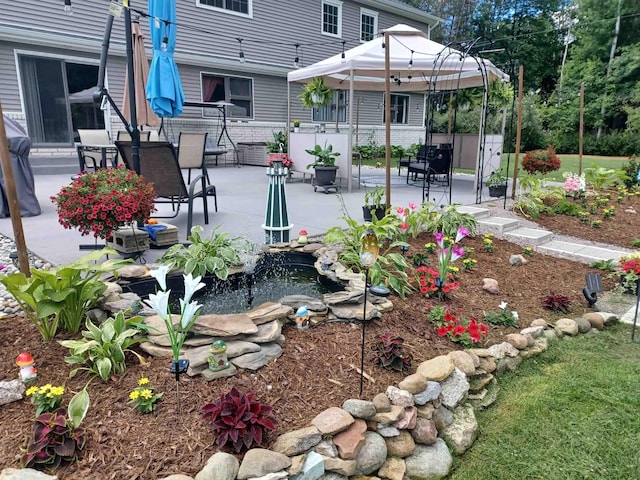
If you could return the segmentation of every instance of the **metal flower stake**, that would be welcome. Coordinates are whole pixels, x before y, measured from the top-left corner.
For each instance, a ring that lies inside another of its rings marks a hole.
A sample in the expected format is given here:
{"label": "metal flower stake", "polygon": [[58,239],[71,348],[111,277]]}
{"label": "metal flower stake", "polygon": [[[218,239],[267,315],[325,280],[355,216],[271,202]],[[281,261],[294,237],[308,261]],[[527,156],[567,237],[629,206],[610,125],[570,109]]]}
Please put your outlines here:
{"label": "metal flower stake", "polygon": [[362,267],[365,271],[364,301],[363,306],[362,332],[361,355],[360,380],[360,390],[359,397],[362,398],[363,389],[364,367],[365,343],[366,319],[367,297],[369,269],[376,263],[379,252],[379,245],[377,236],[373,230],[369,228],[363,234],[361,238],[360,253],[360,262]]}
{"label": "metal flower stake", "polygon": [[161,290],[155,294],[149,294],[148,303],[162,319],[166,327],[173,354],[173,360],[171,366],[171,373],[175,373],[176,383],[176,390],[178,405],[178,411],[180,411],[179,386],[179,375],[187,371],[189,364],[189,359],[180,359],[179,355],[187,335],[199,316],[202,305],[191,300],[194,293],[205,286],[200,276],[194,278],[191,274],[183,275],[185,292],[183,297],[180,301],[180,321],[175,326],[169,306],[169,299],[171,291],[167,289],[166,276],[169,270],[169,266],[162,266],[150,272],[160,286]]}

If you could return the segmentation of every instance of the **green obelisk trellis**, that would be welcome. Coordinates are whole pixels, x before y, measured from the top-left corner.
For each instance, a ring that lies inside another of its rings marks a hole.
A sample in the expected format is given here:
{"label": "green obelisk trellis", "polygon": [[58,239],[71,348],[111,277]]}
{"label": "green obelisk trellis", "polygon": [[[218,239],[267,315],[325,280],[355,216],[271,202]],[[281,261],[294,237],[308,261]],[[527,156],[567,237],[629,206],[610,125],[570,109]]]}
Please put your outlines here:
{"label": "green obelisk trellis", "polygon": [[269,186],[267,204],[266,209],[265,222],[262,226],[265,231],[265,240],[266,244],[270,244],[290,241],[289,234],[294,225],[289,223],[286,200],[285,181],[288,174],[288,169],[280,162],[274,161],[272,166],[267,168],[267,175],[269,178]]}

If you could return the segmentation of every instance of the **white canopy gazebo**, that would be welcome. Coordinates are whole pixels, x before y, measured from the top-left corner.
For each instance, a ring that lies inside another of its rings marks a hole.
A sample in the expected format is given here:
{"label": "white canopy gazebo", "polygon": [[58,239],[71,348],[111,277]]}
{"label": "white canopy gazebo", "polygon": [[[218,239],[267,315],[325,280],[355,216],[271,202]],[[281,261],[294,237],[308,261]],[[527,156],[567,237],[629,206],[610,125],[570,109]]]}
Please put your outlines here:
{"label": "white canopy gazebo", "polygon": [[[329,87],[339,90],[349,90],[349,132],[348,150],[350,155],[352,144],[354,91],[385,91],[387,162],[387,204],[390,204],[390,94],[402,92],[429,92],[453,90],[485,86],[485,109],[487,85],[493,80],[509,81],[509,77],[488,60],[470,55],[430,40],[422,31],[403,24],[399,24],[382,32],[381,36],[346,51],[343,58],[341,53],[303,68],[289,72],[287,76],[288,82],[306,83],[315,77],[324,77],[325,82]],[[352,162],[350,157],[348,167],[351,171]],[[351,191],[351,180],[349,180],[349,191]],[[289,107],[288,124],[291,116]]]}

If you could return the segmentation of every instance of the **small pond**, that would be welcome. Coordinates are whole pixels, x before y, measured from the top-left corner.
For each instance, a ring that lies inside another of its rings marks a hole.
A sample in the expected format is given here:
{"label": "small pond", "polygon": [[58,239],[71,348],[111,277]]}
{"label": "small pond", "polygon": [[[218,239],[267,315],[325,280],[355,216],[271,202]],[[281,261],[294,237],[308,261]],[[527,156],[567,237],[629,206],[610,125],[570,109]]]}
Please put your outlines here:
{"label": "small pond", "polygon": [[[342,286],[318,274],[314,266],[315,259],[314,255],[298,252],[281,252],[262,255],[256,263],[253,275],[244,273],[232,274],[225,283],[214,277],[206,277],[203,281],[208,287],[196,298],[203,307],[201,313],[212,314],[240,313],[266,302],[274,302],[287,295],[303,295],[319,298],[326,293],[342,290]],[[158,289],[154,278],[124,285],[122,290],[136,293],[143,299]],[[172,292],[172,311],[179,311],[178,301],[184,290],[182,276],[173,276],[168,278],[168,287]]]}

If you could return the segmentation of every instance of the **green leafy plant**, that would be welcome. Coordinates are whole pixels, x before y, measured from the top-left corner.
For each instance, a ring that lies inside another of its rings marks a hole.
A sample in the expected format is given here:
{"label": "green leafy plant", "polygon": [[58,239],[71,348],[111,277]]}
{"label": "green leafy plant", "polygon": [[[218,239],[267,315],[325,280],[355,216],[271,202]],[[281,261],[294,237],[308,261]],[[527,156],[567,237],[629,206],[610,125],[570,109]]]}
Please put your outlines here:
{"label": "green leafy plant", "polygon": [[494,251],[493,234],[489,233],[487,233],[483,235],[483,247],[485,252],[489,253],[493,253]]}
{"label": "green leafy plant", "polygon": [[428,202],[422,205],[418,212],[417,224],[419,222],[419,230],[430,232],[441,232],[448,237],[455,237],[459,228],[462,227],[466,229],[473,235],[477,228],[477,221],[473,215],[458,211],[456,204],[437,207],[433,204]]}
{"label": "green leafy plant", "polygon": [[281,131],[275,132],[274,130],[273,135],[273,142],[266,142],[267,150],[270,153],[287,153],[288,149],[287,148],[287,136],[285,132]]}
{"label": "green leafy plant", "polygon": [[462,261],[463,267],[466,271],[470,271],[474,269],[478,261],[472,258],[464,258]]}
{"label": "green leafy plant", "polygon": [[106,273],[110,273],[131,262],[131,260],[117,259],[110,259],[102,263],[95,263],[106,255],[117,255],[116,250],[107,248],[87,254],[71,264],[58,266],[50,270],[31,269],[31,278],[20,272],[0,276],[0,281],[16,300],[25,314],[37,328],[45,341],[52,339],[55,335],[59,325],[71,333],[75,333],[79,331],[87,311],[95,307],[106,286],[99,278]]}
{"label": "green leafy plant", "polygon": [[137,356],[142,363],[143,358],[128,347],[147,340],[143,338],[133,338],[147,328],[141,323],[142,317],[125,318],[124,312],[120,311],[114,318],[108,319],[98,326],[94,325],[88,317],[85,324],[86,330],[82,332],[82,340],[69,340],[59,341],[60,345],[70,350],[71,355],[65,358],[65,362],[74,365],[84,365],[72,370],[69,376],[73,378],[79,370],[87,370],[94,374],[99,375],[101,379],[106,381],[113,375],[124,373],[126,369],[126,362],[125,353],[129,352]]}
{"label": "green leafy plant", "polygon": [[482,323],[478,323],[474,318],[466,319],[461,316],[459,312],[454,311],[450,306],[430,306],[428,313],[428,318],[437,328],[437,334],[441,337],[446,337],[455,343],[459,343],[465,348],[470,348],[479,344],[488,334],[488,329],[486,325]]}
{"label": "green leafy plant", "polygon": [[181,244],[172,245],[159,260],[160,263],[174,267],[184,269],[185,273],[203,277],[207,274],[212,274],[222,280],[227,280],[230,266],[241,264],[240,254],[242,247],[239,238],[231,238],[226,232],[218,233],[220,226],[213,228],[210,238],[202,238],[201,234],[203,230],[203,226],[197,225],[192,227],[191,234],[188,239],[191,243],[188,247]]}
{"label": "green leafy plant", "polygon": [[630,188],[638,184],[639,182],[638,178],[640,170],[640,163],[635,156],[629,158],[629,163],[625,163],[622,168],[624,172],[625,176],[624,182],[627,187]]}
{"label": "green leafy plant", "polygon": [[601,260],[594,262],[593,262],[588,266],[591,268],[597,269],[609,272],[613,272],[617,270],[616,263],[614,260],[608,259],[610,260]]}
{"label": "green leafy plant", "polygon": [[324,238],[326,244],[335,245],[340,248],[339,261],[348,267],[356,271],[362,271],[360,259],[361,238],[367,228],[372,228],[380,243],[380,249],[376,263],[369,270],[369,277],[372,285],[383,284],[393,290],[403,299],[412,289],[407,272],[408,268],[406,258],[397,251],[404,242],[398,241],[399,235],[399,225],[398,218],[394,215],[387,215],[381,219],[370,224],[361,224],[347,216],[341,218],[347,225],[346,229],[336,226],[328,230]]}
{"label": "green leafy plant", "polygon": [[386,334],[374,336],[375,342],[371,347],[374,364],[387,369],[391,369],[403,372],[411,369],[412,361],[412,356],[404,351],[403,343],[404,339],[387,332]]}
{"label": "green leafy plant", "polygon": [[640,279],[640,252],[635,252],[620,257],[618,261],[617,269],[621,277],[622,286],[627,290],[635,292],[637,283]]}
{"label": "green leafy plant", "polygon": [[632,240],[631,245],[632,247],[636,248],[640,247],[640,238],[635,238],[637,239]]}
{"label": "green leafy plant", "polygon": [[584,169],[586,183],[592,187],[597,192],[609,189],[619,184],[623,184],[627,178],[625,170],[608,169],[594,164],[590,167]]}
{"label": "green leafy plant", "polygon": [[497,170],[491,172],[491,173],[485,182],[486,187],[492,187],[505,186],[507,183],[507,178],[502,172],[502,168]]}
{"label": "green leafy plant", "polygon": [[373,189],[366,192],[364,197],[364,201],[366,206],[372,206],[379,207],[383,206],[383,198],[385,194],[385,187],[379,186]]}
{"label": "green leafy plant", "polygon": [[516,327],[518,324],[518,312],[511,310],[506,302],[501,302],[499,306],[499,312],[483,312],[485,320],[490,323],[496,325]]}
{"label": "green leafy plant", "polygon": [[523,249],[523,255],[529,257],[533,255],[534,251],[532,247],[530,246],[525,246]]}
{"label": "green leafy plant", "polygon": [[67,410],[60,408],[54,411],[40,414],[33,423],[32,434],[27,446],[27,451],[22,458],[22,462],[25,468],[44,468],[53,470],[60,466],[63,461],[71,462],[76,460],[78,452],[82,450],[86,443],[86,433],[80,426],[88,410],[90,402],[86,387],[73,397],[69,404],[68,415],[67,419]]}
{"label": "green leafy plant", "polygon": [[25,395],[31,397],[31,403],[36,406],[36,416],[46,412],[52,412],[60,406],[61,399],[64,394],[64,387],[60,386],[52,386],[51,384],[47,384],[40,387],[36,386],[32,386],[26,390]]}
{"label": "green leafy plant", "polygon": [[138,380],[138,385],[129,393],[129,403],[133,404],[134,409],[141,413],[150,413],[155,410],[157,403],[164,394],[165,393],[154,393],[154,389],[149,384],[149,379],[145,377]]}
{"label": "green leafy plant", "polygon": [[324,167],[335,166],[336,158],[338,155],[339,157],[341,152],[333,151],[333,146],[325,144],[325,148],[322,148],[319,144],[315,144],[314,149],[306,149],[305,151],[316,158],[314,162],[308,164],[306,168],[308,169],[312,167]]}
{"label": "green leafy plant", "polygon": [[557,294],[553,291],[550,291],[550,293],[542,298],[541,303],[543,307],[552,310],[553,312],[557,312],[568,313],[570,308],[571,303],[570,299],[566,296],[561,294]]}
{"label": "green leafy plant", "polygon": [[300,99],[304,108],[315,108],[327,105],[333,98],[333,90],[326,85],[323,77],[315,77],[304,85],[302,92],[298,95],[298,99]]}
{"label": "green leafy plant", "polygon": [[254,444],[262,445],[266,432],[275,430],[277,422],[271,415],[272,407],[255,400],[256,395],[252,393],[245,394],[233,387],[229,392],[224,394],[218,399],[211,403],[205,405],[202,409],[204,419],[211,421],[213,430],[216,435],[215,444],[219,447],[223,447],[228,444],[232,445],[236,452],[240,452],[243,446],[248,449]]}

